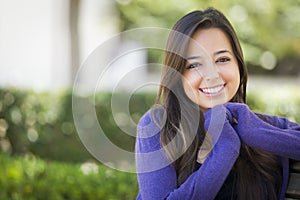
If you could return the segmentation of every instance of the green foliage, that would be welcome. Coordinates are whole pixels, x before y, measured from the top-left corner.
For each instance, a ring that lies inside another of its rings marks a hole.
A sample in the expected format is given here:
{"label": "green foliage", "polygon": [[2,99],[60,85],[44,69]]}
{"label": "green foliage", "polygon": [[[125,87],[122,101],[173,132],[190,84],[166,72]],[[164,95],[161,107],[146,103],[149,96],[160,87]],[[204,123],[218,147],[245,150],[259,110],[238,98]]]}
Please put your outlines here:
{"label": "green foliage", "polygon": [[130,200],[136,197],[138,190],[136,175],[117,171],[96,164],[92,162],[80,164],[69,164],[57,162],[46,162],[34,157],[13,158],[0,154],[0,186],[1,184],[0,197],[1,200],[55,200],[84,200]]}
{"label": "green foliage", "polygon": [[229,19],[232,23],[242,44],[245,54],[245,58],[248,64],[254,66],[261,66],[260,59],[264,52],[270,52],[275,56],[277,61],[287,58],[297,58],[300,54],[300,41],[299,37],[300,33],[300,0],[288,0],[284,1],[274,0],[265,0],[267,1],[253,0],[248,1],[240,0],[226,0],[222,1],[192,0],[187,1],[175,0],[167,0],[163,1],[155,0],[150,1],[144,0],[118,0],[117,7],[120,13],[121,31],[134,28],[151,27],[156,27],[171,28],[177,20],[187,13],[194,10],[202,10],[208,7],[214,7],[222,11]]}
{"label": "green foliage", "polygon": [[64,93],[38,93],[31,91],[25,91],[13,89],[0,89],[0,122],[1,138],[0,142],[2,151],[13,155],[24,154],[30,152],[44,158],[57,160],[72,161],[81,161],[90,157],[78,138],[73,124],[71,98],[71,92],[68,91]]}
{"label": "green foliage", "polygon": [[300,123],[300,95],[297,86],[291,87],[286,87],[282,85],[281,91],[275,91],[280,89],[275,86],[264,88],[256,88],[256,92],[250,91],[247,99],[247,103],[252,110],[258,112],[285,117],[294,122]]}
{"label": "green foliage", "polygon": [[[29,153],[36,155],[42,158],[53,160],[75,162],[81,162],[92,158],[81,142],[76,131],[73,119],[72,106],[72,91],[67,91],[60,93],[36,93],[32,91],[24,91],[12,89],[0,89],[0,151],[13,155],[17,155]],[[125,150],[134,151],[135,138],[126,134],[117,126],[114,117],[120,113],[113,114],[111,108],[111,93],[99,93],[95,95],[95,107],[97,114],[99,124],[108,138],[114,143]],[[154,101],[154,94],[136,94],[130,97],[129,111],[135,124],[145,111],[150,108]],[[123,93],[115,94],[116,99],[123,99],[129,95]],[[127,115],[124,119],[128,119]]]}

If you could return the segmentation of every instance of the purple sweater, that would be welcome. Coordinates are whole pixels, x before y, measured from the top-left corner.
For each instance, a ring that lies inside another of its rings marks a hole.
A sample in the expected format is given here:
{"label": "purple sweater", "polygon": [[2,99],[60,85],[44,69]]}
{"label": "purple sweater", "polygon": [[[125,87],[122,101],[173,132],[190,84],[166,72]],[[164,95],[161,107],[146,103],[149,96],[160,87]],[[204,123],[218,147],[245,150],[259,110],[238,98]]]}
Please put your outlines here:
{"label": "purple sweater", "polygon": [[[151,199],[157,200],[162,199],[206,199],[204,200],[214,199],[220,189],[239,155],[240,142],[247,143],[250,147],[253,142],[256,148],[256,142],[247,141],[252,137],[241,136],[236,134],[237,128],[233,128],[229,121],[225,119],[223,130],[218,140],[214,146],[212,151],[203,163],[200,168],[190,175],[184,183],[177,187],[177,178],[175,168],[168,160],[162,148],[160,141],[160,129],[157,122],[152,118],[150,109],[140,120],[138,126],[136,145],[136,161],[139,186],[140,191],[136,199],[146,200]],[[300,127],[298,124],[291,122],[284,118],[280,118],[275,116],[264,115],[269,123],[275,128],[264,135],[264,139],[271,141],[272,145],[277,145],[271,152],[277,155],[281,156],[283,171],[283,182],[281,195],[280,199],[284,199],[284,195],[288,184],[289,165],[288,161],[289,157],[300,161]],[[272,137],[273,133],[277,138],[284,134],[284,142]],[[235,109],[234,105],[229,105],[228,110],[233,113]],[[286,149],[282,152],[282,148],[286,148],[286,143],[295,148]],[[261,120],[257,120],[255,126],[260,126]],[[263,148],[261,144],[259,148],[266,150],[270,147]],[[276,154],[276,147],[280,153]]]}

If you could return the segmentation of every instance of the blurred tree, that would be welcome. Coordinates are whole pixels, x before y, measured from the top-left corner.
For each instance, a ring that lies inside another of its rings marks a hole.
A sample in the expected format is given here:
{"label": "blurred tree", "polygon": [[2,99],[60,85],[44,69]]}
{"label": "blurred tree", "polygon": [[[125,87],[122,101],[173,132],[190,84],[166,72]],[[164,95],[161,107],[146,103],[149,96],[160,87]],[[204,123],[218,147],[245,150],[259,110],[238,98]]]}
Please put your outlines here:
{"label": "blurred tree", "polygon": [[[268,70],[272,70],[277,65],[278,61],[288,57],[291,59],[295,59],[300,56],[300,0],[288,0],[284,1],[276,0],[251,0],[247,1],[239,0],[210,1],[206,0],[201,1],[197,0],[182,1],[178,0],[167,0],[163,1],[155,0],[150,1],[146,0],[116,0],[120,15],[120,30],[122,31],[134,28],[149,27],[153,26],[158,27],[171,28],[174,23],[181,17],[188,12],[199,9],[201,10],[210,7],[214,7],[220,10],[229,18],[237,32],[243,47],[245,54],[245,58],[247,63],[253,66],[260,66]],[[256,70],[262,70],[258,68],[253,68]]]}
{"label": "blurred tree", "polygon": [[69,9],[69,20],[70,32],[71,44],[70,48],[71,54],[71,81],[72,83],[75,79],[76,74],[79,67],[79,45],[78,26],[79,12],[80,0],[70,0],[69,3],[70,8]]}

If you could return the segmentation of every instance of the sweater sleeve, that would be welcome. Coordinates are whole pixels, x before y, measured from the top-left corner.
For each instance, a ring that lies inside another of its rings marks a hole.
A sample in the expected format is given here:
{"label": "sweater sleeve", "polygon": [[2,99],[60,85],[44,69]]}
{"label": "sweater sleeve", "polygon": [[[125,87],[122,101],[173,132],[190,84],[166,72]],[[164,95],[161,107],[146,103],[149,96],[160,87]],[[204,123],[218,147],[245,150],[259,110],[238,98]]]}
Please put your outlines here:
{"label": "sweater sleeve", "polygon": [[254,113],[249,109],[247,105],[243,104],[233,103],[228,103],[226,106],[230,111],[232,115],[238,119],[238,124],[233,126],[241,138],[242,142],[252,147],[264,150],[274,154],[280,156],[297,160],[300,160],[300,126],[293,122],[291,122],[286,119],[275,116],[271,116],[265,115],[266,121],[261,119]]}
{"label": "sweater sleeve", "polygon": [[281,117],[277,116],[263,114],[263,115],[266,119],[266,121],[276,127],[281,129],[285,129],[299,131],[299,135],[300,133],[300,125],[294,122],[290,121],[286,118]]}
{"label": "sweater sleeve", "polygon": [[162,199],[178,200],[181,199],[189,199],[193,200],[200,199],[214,199],[230,171],[239,154],[240,142],[238,137],[231,125],[226,121],[222,132],[217,142],[212,151],[199,169],[190,175],[183,184],[177,187],[177,177],[176,172],[172,164],[168,161],[160,143],[160,129],[155,124],[149,112],[141,118],[138,127],[138,136],[136,142],[136,157],[137,173],[140,192],[137,198],[138,199],[148,200],[153,199],[157,200]]}

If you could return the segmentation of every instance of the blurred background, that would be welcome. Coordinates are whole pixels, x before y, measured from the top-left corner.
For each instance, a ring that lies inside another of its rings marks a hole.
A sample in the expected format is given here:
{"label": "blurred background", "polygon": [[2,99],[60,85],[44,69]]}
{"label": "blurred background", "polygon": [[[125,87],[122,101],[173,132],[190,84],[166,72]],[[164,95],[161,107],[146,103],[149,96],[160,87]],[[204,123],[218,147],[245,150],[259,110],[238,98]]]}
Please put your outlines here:
{"label": "blurred background", "polygon": [[[82,144],[77,134],[72,115],[72,89],[76,74],[82,64],[97,47],[121,32],[136,28],[151,27],[171,28],[176,21],[188,12],[209,7],[214,7],[222,11],[232,23],[240,40],[250,75],[248,87],[248,103],[253,110],[283,116],[300,123],[300,94],[299,90],[300,76],[300,0],[221,0],[190,0],[186,1],[174,0],[43,0],[0,0],[0,153],[0,199],[134,199],[138,191],[135,174],[123,173],[104,166],[91,156]],[[95,93],[95,105],[99,122],[107,136],[115,144],[129,151],[134,151],[134,137],[126,135],[118,128],[112,115],[110,100],[113,86],[109,81]],[[133,94],[129,104],[130,116],[136,123],[146,110],[150,108],[155,98],[155,90],[142,90]],[[141,51],[124,60],[122,68],[128,68],[132,65],[143,63],[161,63],[162,51],[147,49],[147,51]],[[114,58],[114,52],[130,45],[137,46],[141,45],[133,38],[122,38],[101,56],[106,59]],[[146,79],[155,77],[159,81],[160,69],[148,67],[138,72],[137,77]],[[80,75],[80,83],[86,83],[93,74],[93,70]],[[111,82],[120,78],[117,70],[110,73]],[[127,95],[126,83],[118,95]],[[127,119],[123,117],[123,124],[127,123]]]}

